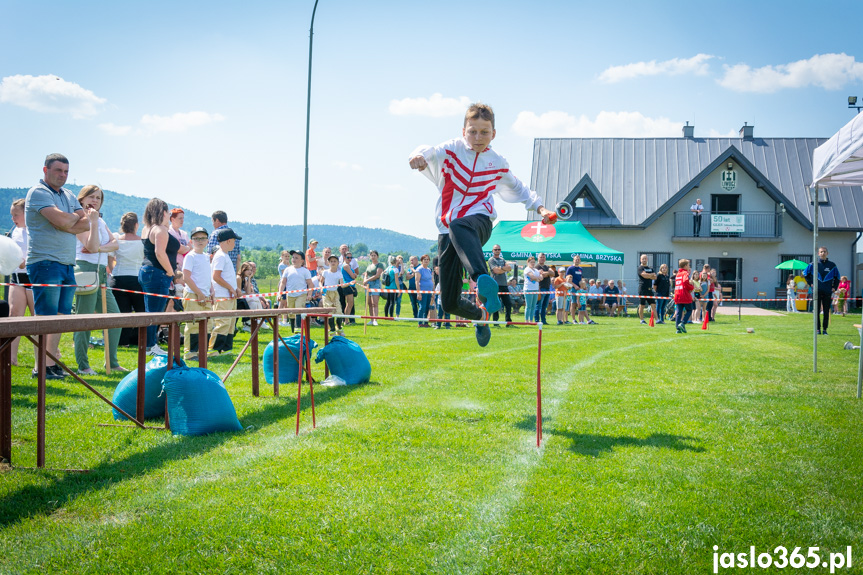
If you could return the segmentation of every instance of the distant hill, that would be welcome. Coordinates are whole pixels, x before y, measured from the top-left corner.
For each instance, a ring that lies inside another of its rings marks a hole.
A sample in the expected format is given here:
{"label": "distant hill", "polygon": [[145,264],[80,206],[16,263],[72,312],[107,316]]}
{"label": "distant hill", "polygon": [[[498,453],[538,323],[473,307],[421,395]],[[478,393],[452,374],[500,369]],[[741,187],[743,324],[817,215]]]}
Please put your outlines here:
{"label": "distant hill", "polygon": [[[382,253],[407,252],[414,254],[428,253],[437,240],[420,238],[384,229],[353,226],[315,225],[309,224],[308,229],[309,239],[318,239],[320,249],[326,246],[335,247],[343,243],[351,245],[361,242]],[[229,225],[243,238],[242,243],[244,248],[276,248],[280,246],[287,249],[299,248],[302,241],[302,225],[272,225],[230,221]],[[135,212],[141,218],[149,198],[134,197],[106,190],[102,216],[112,231],[118,231],[121,215],[127,212]],[[29,188],[0,188],[0,231],[5,232],[13,226],[8,209],[14,199],[25,197]],[[182,206],[170,206],[183,208],[185,212],[184,230],[191,231],[194,227],[201,226],[212,232],[212,223],[210,215],[202,215],[191,211]],[[66,189],[77,195],[82,186],[66,185]]]}

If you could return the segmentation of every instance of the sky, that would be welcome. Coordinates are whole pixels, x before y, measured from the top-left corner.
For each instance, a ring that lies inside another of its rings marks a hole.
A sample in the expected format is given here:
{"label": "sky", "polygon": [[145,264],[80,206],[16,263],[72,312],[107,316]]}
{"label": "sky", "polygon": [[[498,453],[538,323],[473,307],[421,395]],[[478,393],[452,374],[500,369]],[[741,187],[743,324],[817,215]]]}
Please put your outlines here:
{"label": "sky", "polygon": [[[320,0],[315,15],[309,141],[309,223],[378,227],[434,239],[434,208],[438,192],[426,178],[408,168],[408,155],[418,146],[460,137],[465,107],[474,100],[494,106],[497,132],[492,146],[508,159],[513,173],[529,185],[535,137],[680,137],[683,123],[694,124],[696,137],[735,136],[745,121],[754,126],[755,137],[828,137],[853,118],[847,96],[863,96],[863,55],[861,51],[859,2],[803,1],[652,2],[500,1],[489,3]],[[224,209],[232,221],[302,225],[310,21],[315,0],[245,1],[71,1],[51,3],[0,0],[0,187],[30,187],[39,179],[45,155],[58,151],[70,158],[70,183],[93,184],[124,194],[153,197],[205,214]],[[496,201],[500,218],[525,219],[524,207]]]}

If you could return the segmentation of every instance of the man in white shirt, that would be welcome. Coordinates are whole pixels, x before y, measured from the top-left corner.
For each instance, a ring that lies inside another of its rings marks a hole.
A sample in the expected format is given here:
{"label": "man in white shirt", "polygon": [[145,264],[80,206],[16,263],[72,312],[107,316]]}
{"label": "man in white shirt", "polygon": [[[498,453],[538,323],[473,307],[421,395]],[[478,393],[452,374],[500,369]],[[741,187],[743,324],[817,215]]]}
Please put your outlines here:
{"label": "man in white shirt", "polygon": [[[237,240],[243,239],[236,235],[231,228],[223,228],[216,231],[219,247],[213,257],[211,264],[213,295],[214,301],[212,311],[236,309],[236,297],[238,296],[236,271],[230,253],[233,249]],[[209,345],[211,351],[224,352],[231,352],[233,345],[234,328],[236,323],[236,318],[230,317],[226,318],[214,318]]]}
{"label": "man in white shirt", "polygon": [[[185,311],[202,311],[212,309],[212,292],[211,288],[212,280],[209,255],[205,251],[208,240],[208,231],[202,227],[196,227],[191,234],[192,251],[188,252],[183,260],[182,268],[184,279],[184,286],[183,297],[185,301]],[[184,359],[188,360],[196,358],[199,344],[198,322],[190,321],[185,324],[184,344],[185,350]]]}
{"label": "man in white shirt", "polygon": [[[292,265],[285,268],[279,286],[279,292],[287,292],[287,308],[303,308],[305,307],[308,296],[314,288],[310,272],[305,266],[305,254],[301,251],[295,250],[291,250]],[[299,328],[299,320],[293,312],[288,314],[291,321],[292,332],[295,327]]]}
{"label": "man in white shirt", "polygon": [[693,236],[699,236],[701,227],[702,213],[704,209],[701,199],[697,199],[695,204],[692,205],[690,209],[693,214]]}

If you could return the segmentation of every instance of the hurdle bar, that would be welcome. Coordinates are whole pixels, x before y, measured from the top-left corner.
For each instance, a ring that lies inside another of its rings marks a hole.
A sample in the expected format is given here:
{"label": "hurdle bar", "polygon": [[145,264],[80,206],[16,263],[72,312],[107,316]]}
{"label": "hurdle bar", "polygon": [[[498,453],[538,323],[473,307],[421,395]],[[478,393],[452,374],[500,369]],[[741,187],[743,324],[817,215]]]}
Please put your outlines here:
{"label": "hurdle bar", "polygon": [[[513,322],[486,320],[444,319],[407,318],[380,316],[371,316],[347,314],[337,314],[307,313],[302,317],[347,318],[369,320],[398,321],[422,323],[434,322],[439,323],[461,323],[485,325],[507,325],[538,326],[537,353],[537,369],[536,382],[537,386],[536,399],[536,440],[537,448],[541,447],[542,435],[542,405],[541,374],[542,334],[543,323],[539,322]],[[298,394],[297,431],[299,428],[299,392]],[[328,322],[325,322],[325,339],[328,339]],[[314,420],[314,403],[312,403],[312,411]],[[305,326],[308,330],[308,321]]]}

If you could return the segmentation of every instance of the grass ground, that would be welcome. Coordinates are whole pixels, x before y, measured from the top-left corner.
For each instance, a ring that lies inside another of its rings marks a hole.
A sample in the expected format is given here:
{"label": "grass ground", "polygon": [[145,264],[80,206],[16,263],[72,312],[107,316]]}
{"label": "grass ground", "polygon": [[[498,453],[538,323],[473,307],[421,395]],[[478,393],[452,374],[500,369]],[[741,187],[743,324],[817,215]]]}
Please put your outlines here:
{"label": "grass ground", "polygon": [[[309,403],[304,399],[301,435],[294,436],[296,388],[286,385],[277,399],[263,381],[261,398],[252,398],[248,360],[227,383],[245,432],[176,438],[165,432],[97,426],[112,421],[110,409],[75,382],[48,382],[47,463],[52,468],[89,468],[88,474],[15,469],[0,471],[0,573],[712,573],[714,545],[722,552],[772,551],[776,547],[863,552],[863,495],[858,484],[863,471],[863,402],[856,400],[857,353],[841,349],[846,340],[857,341],[852,317],[834,319],[829,336],[819,339],[819,373],[812,374],[811,315],[800,316],[723,318],[704,333],[694,324],[688,335],[676,335],[672,325],[649,328],[632,319],[605,319],[595,326],[548,326],[543,332],[544,443],[535,448],[536,328],[495,329],[489,348],[477,348],[471,328],[435,331],[404,324],[347,328],[347,335],[362,345],[373,365],[372,384],[338,388],[316,388],[317,429],[312,430]],[[35,381],[29,378],[33,355],[24,347],[21,367],[13,368],[13,452],[15,465],[35,465]],[[120,376],[90,378],[110,396]],[[212,370],[223,374],[231,362],[223,356],[209,363]],[[63,354],[72,357],[71,336],[64,337]],[[123,351],[122,364],[134,366],[132,351]]]}

